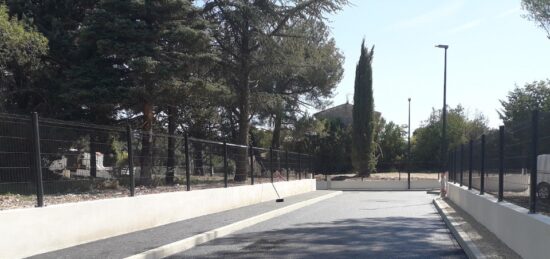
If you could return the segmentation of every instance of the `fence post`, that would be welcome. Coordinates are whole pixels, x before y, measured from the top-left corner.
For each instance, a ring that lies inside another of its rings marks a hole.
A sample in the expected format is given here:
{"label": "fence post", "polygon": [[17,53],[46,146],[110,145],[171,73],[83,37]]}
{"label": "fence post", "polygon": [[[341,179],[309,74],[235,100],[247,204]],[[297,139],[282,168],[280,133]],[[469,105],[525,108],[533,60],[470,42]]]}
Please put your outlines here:
{"label": "fence post", "polygon": [[135,194],[135,178],[134,174],[133,153],[133,137],[132,130],[130,124],[128,124],[126,128],[127,139],[128,157],[128,171],[130,179],[130,195],[132,198]]}
{"label": "fence post", "polygon": [[484,188],[485,190],[485,135],[484,133],[481,137],[481,166],[480,189],[480,195],[483,195],[485,191]]}
{"label": "fence post", "polygon": [[90,176],[94,178],[98,177],[97,176],[97,160],[96,153],[97,149],[96,145],[96,141],[98,141],[98,137],[93,135],[90,135],[90,162],[89,160],[90,166]]}
{"label": "fence post", "polygon": [[[407,155],[407,189],[410,190],[411,184],[410,180],[411,172],[411,164],[410,151],[410,147],[409,147]],[[439,172],[438,174],[438,180],[439,178]]]}
{"label": "fence post", "polygon": [[448,182],[451,182],[452,180],[452,163],[450,163],[450,162],[452,155],[452,151],[449,150],[447,155],[447,159],[449,162],[447,165],[448,177],[447,175],[448,179]]}
{"label": "fence post", "polygon": [[185,156],[186,174],[186,190],[189,191],[190,191],[190,165],[189,150],[188,133],[185,133],[184,138],[184,143],[185,147],[184,148]]}
{"label": "fence post", "polygon": [[459,161],[458,157],[459,153],[458,151],[458,147],[456,147],[454,151],[454,155],[453,159],[454,163],[454,182],[455,184],[458,183],[458,173],[459,167],[458,163]]}
{"label": "fence post", "polygon": [[500,126],[499,129],[499,170],[498,191],[498,200],[499,202],[503,201],[503,191],[504,185],[503,187],[504,169],[504,126]]}
{"label": "fence post", "polygon": [[298,154],[298,170],[299,180],[301,180],[302,176],[301,158],[301,154],[299,152]]}
{"label": "fence post", "polygon": [[313,155],[308,155],[309,167],[308,166],[309,170],[308,170],[311,174],[311,179],[315,179],[315,173],[313,161]]}
{"label": "fence post", "polygon": [[449,152],[448,163],[449,171],[449,175],[450,179],[449,180],[454,182],[454,164],[452,160],[454,155],[454,151],[452,150],[450,151]]}
{"label": "fence post", "polygon": [[224,187],[227,188],[228,186],[228,161],[227,159],[228,155],[227,148],[227,144],[225,140],[224,139],[223,146],[223,151],[224,169]]}
{"label": "fence post", "polygon": [[463,184],[463,175],[464,153],[464,144],[461,144],[460,151],[460,185],[462,188]]}
{"label": "fence post", "polygon": [[460,165],[458,164],[460,161],[458,156],[460,155],[458,147],[456,147],[455,150],[455,158],[454,156],[455,164],[455,183],[458,183],[458,178],[459,174],[458,170],[460,170]]}
{"label": "fence post", "polygon": [[286,150],[285,153],[285,158],[286,172],[286,176],[288,182],[289,180],[289,172],[290,170],[289,165],[288,154],[288,150]]}
{"label": "fence post", "polygon": [[37,205],[39,207],[44,207],[44,193],[43,186],[42,171],[41,158],[40,141],[39,124],[38,119],[38,115],[35,111],[32,114],[32,127],[33,141],[34,147],[33,158],[35,174],[36,185]]}
{"label": "fence post", "polygon": [[270,178],[272,183],[274,182],[273,175],[273,167],[274,169],[273,162],[273,149],[271,146],[269,150],[270,154]]}
{"label": "fence post", "polygon": [[254,152],[253,147],[251,144],[249,147],[250,166],[251,172],[251,185],[254,185]]}
{"label": "fence post", "polygon": [[469,166],[468,183],[468,190],[471,190],[472,188],[472,181],[473,163],[473,140],[470,140],[469,145]]}
{"label": "fence post", "polygon": [[531,155],[531,167],[530,184],[529,213],[536,213],[536,197],[537,175],[537,155],[538,149],[537,151],[538,133],[538,125],[539,117],[538,110],[534,110],[532,113],[532,126]]}

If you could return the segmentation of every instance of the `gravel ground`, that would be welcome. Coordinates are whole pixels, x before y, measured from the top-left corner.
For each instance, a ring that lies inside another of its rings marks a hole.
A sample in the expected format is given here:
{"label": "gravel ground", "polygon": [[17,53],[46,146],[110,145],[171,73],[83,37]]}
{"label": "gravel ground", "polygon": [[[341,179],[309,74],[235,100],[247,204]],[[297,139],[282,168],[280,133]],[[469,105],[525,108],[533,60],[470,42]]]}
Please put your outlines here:
{"label": "gravel ground", "polygon": [[[529,191],[523,192],[504,192],[503,195],[505,201],[512,203],[521,207],[529,209],[530,204],[529,199]],[[541,214],[548,216],[550,216],[550,199],[543,200],[537,198],[536,205],[536,211]],[[489,193],[489,191],[485,193],[497,197],[498,193],[493,191]]]}
{"label": "gravel ground", "polygon": [[[529,196],[508,196],[504,195],[504,200],[525,208],[529,208]],[[545,200],[537,199],[536,206],[536,210],[537,212],[547,216],[550,216],[550,200]]]}
{"label": "gravel ground", "polygon": [[484,255],[488,258],[521,258],[520,256],[507,246],[485,227],[477,222],[476,220],[458,206],[448,199],[444,199],[443,203],[448,206],[444,208],[447,214],[457,220],[463,230],[470,238]]}

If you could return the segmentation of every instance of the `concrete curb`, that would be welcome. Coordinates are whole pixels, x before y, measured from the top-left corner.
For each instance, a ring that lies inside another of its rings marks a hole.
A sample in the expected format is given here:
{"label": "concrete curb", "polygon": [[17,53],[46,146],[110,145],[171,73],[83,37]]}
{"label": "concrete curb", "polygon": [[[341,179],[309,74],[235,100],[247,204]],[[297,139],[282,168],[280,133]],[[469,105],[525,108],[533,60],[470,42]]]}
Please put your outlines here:
{"label": "concrete curb", "polygon": [[445,202],[438,198],[433,199],[433,204],[451,232],[465,252],[469,259],[478,259],[487,258],[479,249],[467,234],[463,230],[460,223],[453,217],[447,214],[440,203]]}
{"label": "concrete curb", "polygon": [[282,208],[271,211],[234,223],[187,238],[138,254],[125,258],[128,259],[154,259],[167,257],[171,255],[185,251],[203,243],[225,236],[245,228],[293,211],[335,196],[342,194],[341,190],[335,192],[311,199],[293,204]]}

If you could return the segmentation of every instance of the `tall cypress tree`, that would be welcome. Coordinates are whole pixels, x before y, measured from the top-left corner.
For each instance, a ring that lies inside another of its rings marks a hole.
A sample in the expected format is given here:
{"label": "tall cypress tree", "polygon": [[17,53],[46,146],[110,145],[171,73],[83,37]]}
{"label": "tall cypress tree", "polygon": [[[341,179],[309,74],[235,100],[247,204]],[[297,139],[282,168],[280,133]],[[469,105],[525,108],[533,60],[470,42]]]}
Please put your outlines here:
{"label": "tall cypress tree", "polygon": [[372,62],[374,45],[370,51],[365,46],[364,39],[361,46],[361,53],[359,61],[356,67],[355,87],[354,95],[353,118],[352,147],[352,163],[355,169],[360,175],[368,177],[375,167],[374,148],[373,138],[374,134],[374,104],[372,84]]}

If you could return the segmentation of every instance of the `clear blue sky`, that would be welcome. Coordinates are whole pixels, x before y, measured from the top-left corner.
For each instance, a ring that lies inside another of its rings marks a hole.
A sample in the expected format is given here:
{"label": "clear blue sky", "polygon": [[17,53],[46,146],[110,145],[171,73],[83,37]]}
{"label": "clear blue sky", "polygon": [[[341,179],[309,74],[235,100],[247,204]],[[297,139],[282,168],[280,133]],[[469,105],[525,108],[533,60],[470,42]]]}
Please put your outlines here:
{"label": "clear blue sky", "polygon": [[353,4],[335,15],[329,16],[334,37],[338,46],[345,56],[344,77],[335,92],[333,106],[346,102],[346,94],[353,94],[355,67],[359,56],[361,40],[365,38],[368,45],[375,45],[373,67],[375,109],[381,112],[386,119],[401,124],[407,124],[407,98],[412,97],[412,129],[417,128],[423,120],[427,119],[433,107],[442,108],[444,51],[433,46],[437,44],[450,44],[448,52],[447,102],[452,107],[462,104],[472,117],[478,111],[488,116],[490,127],[496,127],[501,123],[496,110],[502,108],[498,99],[504,99],[509,91],[517,84],[522,86],[527,82],[550,78],[550,41],[543,30],[537,27],[533,22],[522,18],[521,0],[452,0],[448,1],[432,0],[352,0]]}

